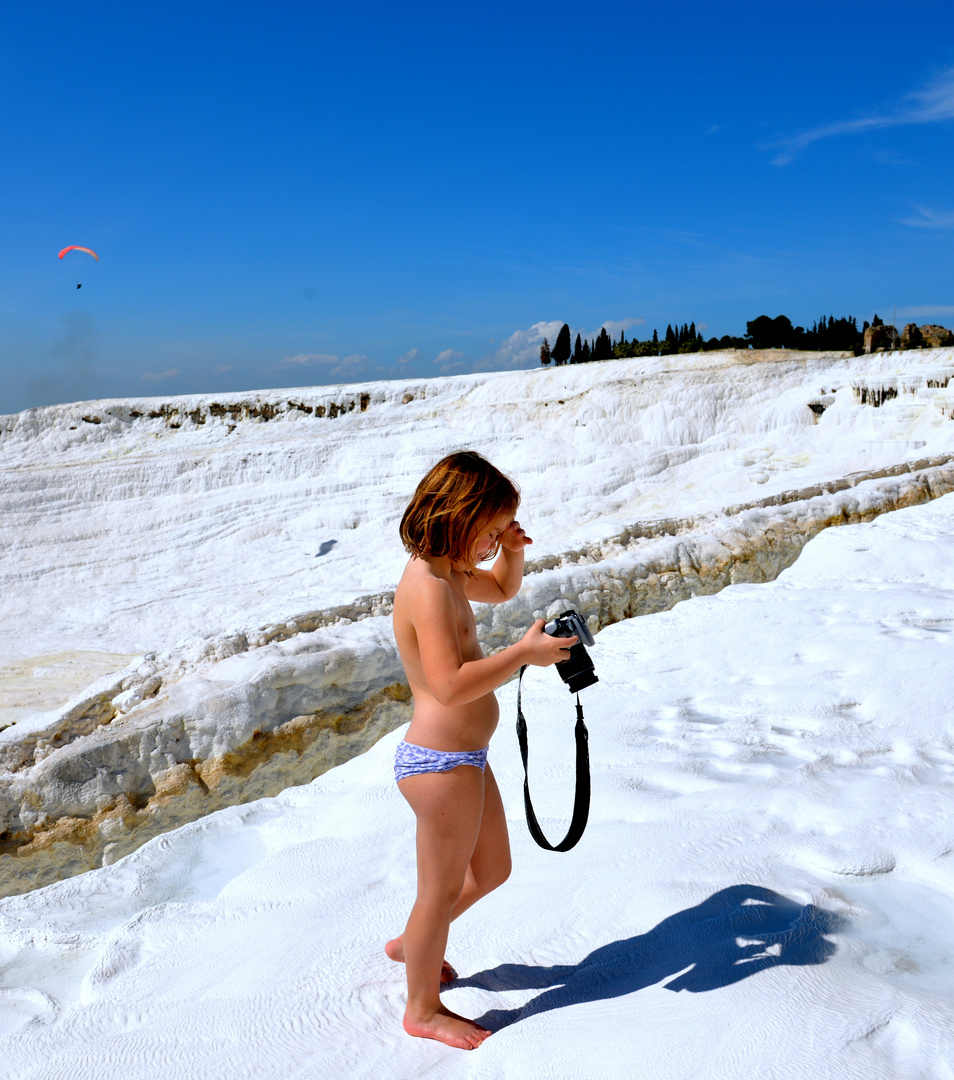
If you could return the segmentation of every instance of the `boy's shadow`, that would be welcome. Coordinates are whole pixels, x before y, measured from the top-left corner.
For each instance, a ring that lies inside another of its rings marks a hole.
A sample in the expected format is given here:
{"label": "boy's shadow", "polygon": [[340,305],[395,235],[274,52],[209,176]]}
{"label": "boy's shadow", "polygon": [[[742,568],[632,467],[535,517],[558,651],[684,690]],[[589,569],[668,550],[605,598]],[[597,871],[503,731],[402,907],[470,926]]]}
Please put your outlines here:
{"label": "boy's shadow", "polygon": [[702,992],[727,986],[776,965],[814,965],[826,962],[837,948],[825,936],[845,926],[843,918],[812,905],[803,906],[768,889],[750,885],[737,885],[719,891],[697,906],[668,917],[646,933],[599,947],[576,965],[543,967],[507,963],[454,982],[454,986],[472,986],[487,990],[545,989],[542,993],[520,1008],[491,1010],[474,1021],[493,1032],[532,1015],[573,1004],[623,996],[655,984],[669,976],[677,976],[665,984],[666,989]]}

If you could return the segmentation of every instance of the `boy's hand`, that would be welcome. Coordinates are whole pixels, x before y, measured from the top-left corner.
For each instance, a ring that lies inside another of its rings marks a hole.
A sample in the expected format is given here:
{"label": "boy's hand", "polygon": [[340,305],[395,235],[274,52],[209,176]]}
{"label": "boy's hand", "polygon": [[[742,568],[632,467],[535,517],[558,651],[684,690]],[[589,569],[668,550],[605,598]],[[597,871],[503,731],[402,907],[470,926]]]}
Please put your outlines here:
{"label": "boy's hand", "polygon": [[526,546],[534,542],[523,530],[517,520],[513,520],[504,532],[500,535],[499,540],[500,546],[514,551],[520,551]]}
{"label": "boy's hand", "polygon": [[544,632],[545,620],[537,619],[525,634],[521,642],[526,651],[526,662],[534,666],[548,666],[569,658],[569,648],[580,640],[577,636],[565,638],[548,635]]}

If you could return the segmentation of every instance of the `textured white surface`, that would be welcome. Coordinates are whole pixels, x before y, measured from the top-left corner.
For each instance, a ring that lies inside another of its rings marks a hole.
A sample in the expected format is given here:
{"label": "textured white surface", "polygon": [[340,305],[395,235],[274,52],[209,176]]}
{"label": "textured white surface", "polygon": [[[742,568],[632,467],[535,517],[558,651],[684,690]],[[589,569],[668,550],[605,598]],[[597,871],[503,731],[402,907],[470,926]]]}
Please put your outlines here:
{"label": "textured white surface", "polygon": [[[954,1077],[954,935],[949,928],[952,894],[954,495],[875,520],[821,533],[773,585],[742,585],[603,630],[592,653],[602,681],[585,694],[595,784],[590,825],[578,849],[562,857],[537,850],[524,829],[519,759],[512,727],[515,685],[500,690],[503,722],[490,750],[511,819],[515,876],[454,926],[449,956],[465,977],[446,994],[449,1006],[499,1029],[470,1056],[402,1034],[403,977],[380,949],[405,920],[414,889],[413,822],[389,775],[398,732],[304,788],[216,814],[158,838],[117,864],[0,904],[0,1060],[11,1079],[376,1077],[735,1078]],[[403,561],[393,528],[416,478],[444,451],[474,444],[521,482],[533,558],[555,567],[527,577],[525,607],[563,567],[579,581],[613,571],[623,530],[664,517],[679,519],[686,557],[730,536],[723,509],[915,459],[951,455],[954,403],[944,382],[954,370],[951,350],[870,360],[689,357],[433,381],[241,396],[244,402],[346,403],[369,393],[368,407],[328,419],[289,409],[266,422],[207,416],[205,424],[129,417],[157,403],[86,403],[0,419],[2,535],[0,653],[4,660],[85,651],[159,654],[197,673],[175,690],[183,699],[225,672],[238,695],[254,695],[262,670],[308,671],[308,636],[236,653],[237,635],[393,586]],[[552,671],[527,676],[532,782],[540,821],[556,837],[572,804],[571,700]],[[738,521],[762,528],[810,512],[808,502],[749,509]],[[334,640],[372,643],[382,619],[333,629]],[[878,500],[883,480],[808,501]],[[860,404],[853,388],[899,391],[878,408]],[[179,401],[182,417],[212,400]],[[16,716],[24,732],[44,721]],[[516,603],[504,623],[525,617]]]}
{"label": "textured white surface", "polygon": [[[11,660],[59,651],[97,649],[125,654],[163,651],[183,642],[214,652],[216,639],[395,587],[405,556],[394,540],[396,524],[419,477],[442,454],[467,445],[481,451],[518,480],[524,495],[520,518],[536,541],[529,554],[536,560],[605,540],[641,521],[690,517],[900,461],[950,453],[954,390],[928,387],[954,374],[954,352],[948,349],[844,360],[813,354],[751,361],[752,354],[699,354],[496,374],[214,397],[172,398],[177,416],[148,417],[163,405],[160,399],[57,406],[0,418],[0,591],[0,657]],[[880,408],[857,404],[854,385],[901,390]],[[235,400],[246,411],[281,410],[272,420],[210,412]],[[325,407],[322,419],[288,404]],[[330,419],[330,405],[355,408]],[[808,403],[829,405],[818,419]]]}
{"label": "textured white surface", "polygon": [[[553,856],[534,847],[522,821],[521,773],[512,722],[515,687],[500,691],[504,721],[490,748],[510,817],[515,854],[514,877],[453,926],[449,955],[465,977],[444,996],[450,1007],[500,1028],[472,1055],[403,1035],[403,974],[380,950],[406,917],[414,887],[413,822],[390,777],[395,732],[361,757],[281,797],[221,812],[157,839],[114,866],[0,904],[0,1053],[10,1080],[93,1080],[104,1076],[188,1078],[385,1077],[738,1078],[948,1077],[954,1057],[954,863],[950,838],[954,769],[950,703],[954,694],[954,495],[818,536],[775,584],[738,587],[602,631],[592,652],[602,681],[584,694],[594,765],[590,827],[573,853]],[[536,671],[526,688],[533,791],[543,826],[555,837],[564,826],[573,793],[571,700],[553,672]]]}

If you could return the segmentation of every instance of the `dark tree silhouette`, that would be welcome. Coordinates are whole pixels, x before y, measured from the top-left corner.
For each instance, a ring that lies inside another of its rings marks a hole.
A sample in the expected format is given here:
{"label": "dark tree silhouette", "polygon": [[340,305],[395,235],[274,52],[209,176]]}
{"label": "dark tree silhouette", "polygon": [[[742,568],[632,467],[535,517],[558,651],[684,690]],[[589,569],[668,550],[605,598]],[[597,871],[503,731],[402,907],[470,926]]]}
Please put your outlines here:
{"label": "dark tree silhouette", "polygon": [[568,325],[564,323],[559,332],[557,338],[552,350],[552,359],[557,366],[561,366],[567,363],[571,354],[571,345],[570,330]]}

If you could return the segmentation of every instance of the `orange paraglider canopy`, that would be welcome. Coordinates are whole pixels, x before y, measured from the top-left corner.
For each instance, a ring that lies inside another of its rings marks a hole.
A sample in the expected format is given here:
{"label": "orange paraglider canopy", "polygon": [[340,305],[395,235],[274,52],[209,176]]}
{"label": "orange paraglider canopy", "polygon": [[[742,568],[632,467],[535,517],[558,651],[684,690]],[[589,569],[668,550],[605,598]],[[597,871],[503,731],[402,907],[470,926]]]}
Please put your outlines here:
{"label": "orange paraglider canopy", "polygon": [[85,252],[91,255],[95,259],[99,261],[98,255],[92,250],[86,247],[78,246],[67,246],[59,252],[59,258],[62,259],[68,251],[76,250]]}

